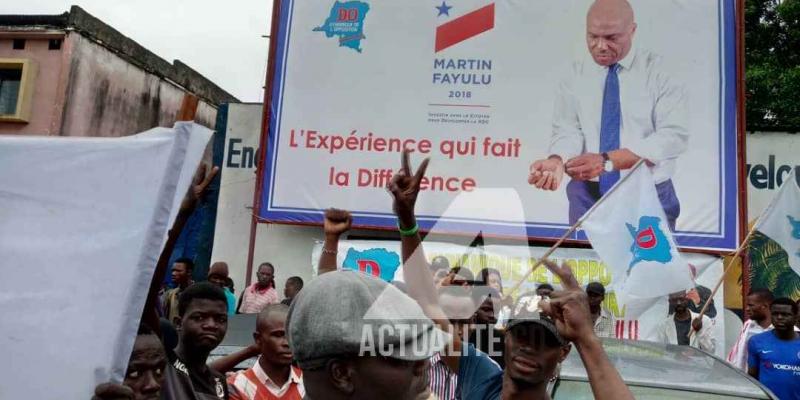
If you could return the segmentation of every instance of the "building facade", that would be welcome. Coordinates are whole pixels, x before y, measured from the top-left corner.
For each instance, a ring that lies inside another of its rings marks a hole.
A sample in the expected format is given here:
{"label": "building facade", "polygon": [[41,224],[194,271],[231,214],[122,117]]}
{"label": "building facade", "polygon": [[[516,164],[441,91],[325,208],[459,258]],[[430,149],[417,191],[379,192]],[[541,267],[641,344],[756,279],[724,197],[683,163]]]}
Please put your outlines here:
{"label": "building facade", "polygon": [[195,121],[213,129],[219,104],[239,100],[178,60],[169,63],[77,6],[72,6],[69,12],[59,15],[0,15],[0,134],[83,136],[125,136],[157,126],[172,126],[185,94],[195,94],[199,99]]}

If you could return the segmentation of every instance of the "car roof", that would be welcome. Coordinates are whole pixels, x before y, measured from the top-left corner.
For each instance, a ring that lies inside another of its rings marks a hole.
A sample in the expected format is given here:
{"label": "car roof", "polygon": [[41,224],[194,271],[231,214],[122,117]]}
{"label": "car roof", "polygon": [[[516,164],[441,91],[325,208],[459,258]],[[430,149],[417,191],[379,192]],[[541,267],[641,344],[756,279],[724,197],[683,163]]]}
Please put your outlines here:
{"label": "car roof", "polygon": [[[603,345],[608,357],[627,384],[634,386],[659,387],[704,393],[713,393],[763,399],[770,399],[764,388],[756,380],[713,355],[692,347],[671,345],[651,342],[609,339],[603,339]],[[561,366],[560,379],[569,380],[589,380],[579,355],[573,349]]]}
{"label": "car roof", "polygon": [[[209,362],[243,349],[253,343],[253,337],[252,335],[255,330],[255,325],[257,314],[237,314],[229,317],[227,330],[224,339],[220,345],[213,350],[209,356]],[[253,357],[238,364],[235,369],[237,370],[251,368],[254,364],[257,358]]]}

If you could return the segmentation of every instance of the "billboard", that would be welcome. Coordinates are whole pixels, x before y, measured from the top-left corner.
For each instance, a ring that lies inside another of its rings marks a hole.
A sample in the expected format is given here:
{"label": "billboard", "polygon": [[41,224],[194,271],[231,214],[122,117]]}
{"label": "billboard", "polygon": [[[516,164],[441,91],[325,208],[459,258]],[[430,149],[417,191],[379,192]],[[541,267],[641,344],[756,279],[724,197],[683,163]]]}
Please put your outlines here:
{"label": "billboard", "polygon": [[[593,6],[590,0],[547,2],[485,0],[385,2],[367,0],[302,2],[283,0],[276,4],[279,15],[274,44],[271,90],[265,109],[269,123],[264,139],[265,156],[260,178],[259,219],[287,223],[320,223],[325,207],[351,209],[359,226],[394,228],[396,222],[384,187],[398,167],[401,150],[413,150],[413,160],[432,159],[417,209],[422,230],[443,222],[449,232],[518,237],[519,227],[529,238],[556,239],[640,158],[649,160],[666,213],[674,224],[679,247],[729,251],[738,245],[737,113],[735,1],[631,0],[632,9],[611,10]],[[485,188],[514,189],[524,208],[524,220],[508,218],[498,206],[468,207],[444,214],[457,195]],[[569,239],[586,240],[580,230]]]}

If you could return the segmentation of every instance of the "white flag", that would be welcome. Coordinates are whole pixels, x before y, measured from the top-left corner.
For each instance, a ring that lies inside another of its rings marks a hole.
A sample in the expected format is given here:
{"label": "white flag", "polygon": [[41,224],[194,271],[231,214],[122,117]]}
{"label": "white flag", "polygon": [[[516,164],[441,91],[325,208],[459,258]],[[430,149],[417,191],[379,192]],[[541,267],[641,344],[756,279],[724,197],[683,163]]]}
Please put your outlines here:
{"label": "white flag", "polygon": [[584,217],[582,225],[593,247],[614,277],[616,291],[625,295],[642,298],[649,298],[661,296],[693,287],[690,269],[688,265],[679,254],[671,234],[663,208],[658,198],[653,179],[648,167],[642,163],[636,167],[597,203]]}
{"label": "white flag", "polygon": [[[142,134],[120,138],[99,138],[0,136],[0,308],[0,344],[5,360],[0,366],[0,398],[71,399],[90,399],[97,383],[123,379],[154,269],[179,202],[189,187],[191,177],[212,134],[209,129],[190,123],[177,123],[174,129],[158,128]],[[40,374],[42,367],[51,372],[44,385]]]}
{"label": "white flag", "polygon": [[762,215],[757,224],[755,229],[779,244],[787,252],[789,265],[796,273],[800,274],[800,189],[797,182],[795,169],[784,181],[783,185]]}

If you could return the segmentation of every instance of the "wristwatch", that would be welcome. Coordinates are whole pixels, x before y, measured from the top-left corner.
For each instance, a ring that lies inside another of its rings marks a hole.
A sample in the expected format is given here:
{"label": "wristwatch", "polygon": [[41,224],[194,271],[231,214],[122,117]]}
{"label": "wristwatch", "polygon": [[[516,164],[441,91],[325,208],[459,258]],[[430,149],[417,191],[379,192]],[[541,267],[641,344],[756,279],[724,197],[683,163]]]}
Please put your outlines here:
{"label": "wristwatch", "polygon": [[613,163],[610,159],[607,152],[602,152],[601,155],[603,159],[603,168],[604,172],[608,173],[614,171],[614,167]]}

